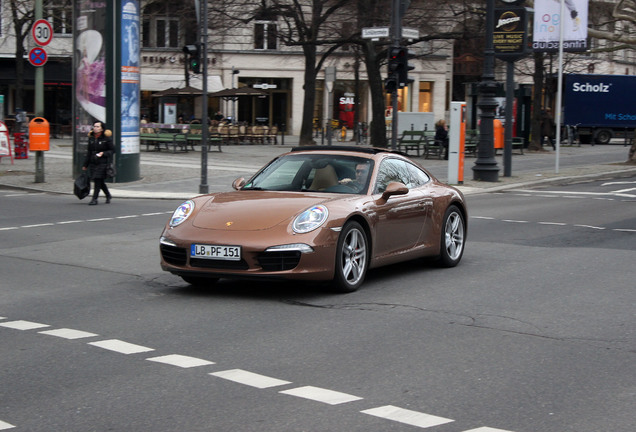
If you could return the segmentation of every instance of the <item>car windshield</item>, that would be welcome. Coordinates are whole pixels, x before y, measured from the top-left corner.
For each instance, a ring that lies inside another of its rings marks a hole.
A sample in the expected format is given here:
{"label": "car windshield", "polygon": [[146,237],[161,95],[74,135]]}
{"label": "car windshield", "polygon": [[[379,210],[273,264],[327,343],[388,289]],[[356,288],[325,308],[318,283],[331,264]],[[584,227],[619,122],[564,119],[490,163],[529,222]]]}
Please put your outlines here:
{"label": "car windshield", "polygon": [[281,157],[273,161],[246,183],[242,190],[307,191],[333,193],[363,194],[367,192],[371,173],[373,172],[373,160],[361,157],[342,155],[335,155],[309,153],[305,154],[292,154]]}

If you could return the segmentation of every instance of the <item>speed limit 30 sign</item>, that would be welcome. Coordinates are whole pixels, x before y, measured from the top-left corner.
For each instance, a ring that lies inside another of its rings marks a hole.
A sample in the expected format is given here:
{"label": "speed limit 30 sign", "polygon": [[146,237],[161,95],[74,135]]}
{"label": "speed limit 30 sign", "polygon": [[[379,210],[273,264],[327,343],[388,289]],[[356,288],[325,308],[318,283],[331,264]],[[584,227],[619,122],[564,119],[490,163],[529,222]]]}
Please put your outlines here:
{"label": "speed limit 30 sign", "polygon": [[39,19],[33,24],[32,29],[32,36],[36,44],[40,46],[44,46],[48,45],[51,41],[53,36],[53,29],[51,25],[47,20],[43,19]]}

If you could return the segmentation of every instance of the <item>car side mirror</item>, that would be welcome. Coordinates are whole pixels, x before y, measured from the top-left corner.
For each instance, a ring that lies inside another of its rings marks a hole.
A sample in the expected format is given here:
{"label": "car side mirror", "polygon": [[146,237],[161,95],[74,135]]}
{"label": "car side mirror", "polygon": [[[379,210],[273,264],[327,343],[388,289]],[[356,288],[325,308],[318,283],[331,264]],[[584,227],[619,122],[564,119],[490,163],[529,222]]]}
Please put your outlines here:
{"label": "car side mirror", "polygon": [[241,177],[238,177],[240,178],[235,179],[232,184],[233,189],[238,190],[240,190],[246,183],[246,182],[245,178]]}
{"label": "car side mirror", "polygon": [[386,202],[389,198],[394,195],[403,195],[408,194],[409,190],[407,186],[400,182],[392,182],[387,185],[385,190],[382,195],[382,197]]}

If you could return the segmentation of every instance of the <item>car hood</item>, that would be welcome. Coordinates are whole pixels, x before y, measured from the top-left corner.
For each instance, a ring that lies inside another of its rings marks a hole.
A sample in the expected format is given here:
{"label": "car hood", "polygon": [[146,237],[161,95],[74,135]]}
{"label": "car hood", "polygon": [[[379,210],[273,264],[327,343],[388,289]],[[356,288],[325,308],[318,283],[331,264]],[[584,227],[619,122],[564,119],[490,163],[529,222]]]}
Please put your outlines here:
{"label": "car hood", "polygon": [[294,217],[309,207],[329,201],[332,197],[328,197],[324,194],[310,193],[299,193],[264,191],[236,191],[201,197],[197,201],[196,206],[199,208],[192,223],[196,228],[236,231],[255,231],[268,229],[282,223],[288,223]]}

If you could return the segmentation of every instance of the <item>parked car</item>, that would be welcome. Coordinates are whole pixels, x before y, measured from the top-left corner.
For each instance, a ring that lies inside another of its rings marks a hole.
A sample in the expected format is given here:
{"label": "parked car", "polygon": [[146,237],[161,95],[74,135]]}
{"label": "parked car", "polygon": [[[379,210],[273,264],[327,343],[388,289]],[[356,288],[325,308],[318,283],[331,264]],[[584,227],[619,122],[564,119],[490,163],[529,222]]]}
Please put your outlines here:
{"label": "parked car", "polygon": [[237,178],[233,184],[234,191],[199,196],[186,201],[177,208],[166,225],[160,239],[161,267],[195,285],[209,285],[221,278],[273,278],[328,281],[340,292],[356,291],[362,284],[369,268],[430,256],[437,257],[440,266],[453,267],[459,263],[464,252],[467,230],[467,211],[465,199],[460,191],[439,181],[430,173],[401,153],[377,148],[312,146],[296,148],[274,159],[248,180]]}

